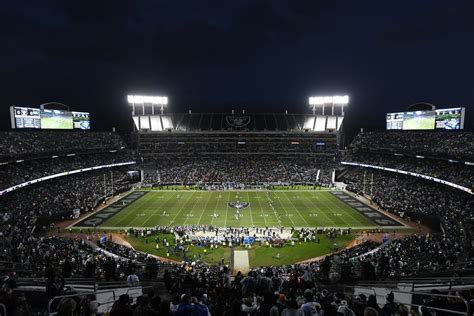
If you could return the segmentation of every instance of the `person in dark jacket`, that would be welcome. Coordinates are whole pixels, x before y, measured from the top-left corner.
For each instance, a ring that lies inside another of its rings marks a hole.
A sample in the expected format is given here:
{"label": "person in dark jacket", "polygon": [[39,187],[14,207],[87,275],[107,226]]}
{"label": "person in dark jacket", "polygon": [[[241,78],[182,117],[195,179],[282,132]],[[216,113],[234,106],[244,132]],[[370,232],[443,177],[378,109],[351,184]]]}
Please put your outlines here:
{"label": "person in dark jacket", "polygon": [[322,277],[323,281],[328,282],[329,280],[329,274],[332,264],[330,259],[329,256],[326,256],[321,266]]}
{"label": "person in dark jacket", "polygon": [[66,258],[63,264],[62,271],[62,276],[65,278],[70,278],[72,274],[72,265],[68,258]]}
{"label": "person in dark jacket", "polygon": [[178,308],[174,314],[174,315],[179,316],[208,316],[209,312],[207,306],[203,304],[199,304],[196,300],[193,304],[191,294],[184,294],[182,298],[182,302],[178,307]]}
{"label": "person in dark jacket", "polygon": [[110,312],[110,316],[133,316],[133,311],[130,305],[130,300],[131,302],[129,295],[125,294],[124,294],[120,296],[118,300],[114,303]]}

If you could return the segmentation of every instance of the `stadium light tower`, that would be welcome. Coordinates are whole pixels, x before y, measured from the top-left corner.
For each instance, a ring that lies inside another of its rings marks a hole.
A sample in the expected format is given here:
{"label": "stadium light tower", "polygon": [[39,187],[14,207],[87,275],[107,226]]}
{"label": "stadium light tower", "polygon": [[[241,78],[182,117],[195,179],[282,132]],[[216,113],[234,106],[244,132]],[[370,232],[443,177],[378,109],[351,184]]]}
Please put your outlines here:
{"label": "stadium light tower", "polygon": [[346,95],[342,96],[319,96],[309,97],[309,102],[310,106],[312,106],[314,116],[316,113],[316,108],[319,104],[322,108],[322,113],[324,116],[324,105],[327,104],[331,104],[332,108],[331,115],[334,115],[334,106],[337,105],[341,105],[341,114],[344,115],[344,105],[347,105],[349,102],[349,96]]}
{"label": "stadium light tower", "polygon": [[154,111],[155,105],[156,105],[160,106],[161,114],[163,114],[164,108],[168,103],[168,97],[164,96],[152,96],[132,95],[128,95],[127,98],[128,103],[132,105],[132,112],[134,116],[135,114],[135,105],[142,105],[142,109],[143,111],[142,115],[145,115],[145,104],[151,104],[152,108],[152,115],[155,115]]}

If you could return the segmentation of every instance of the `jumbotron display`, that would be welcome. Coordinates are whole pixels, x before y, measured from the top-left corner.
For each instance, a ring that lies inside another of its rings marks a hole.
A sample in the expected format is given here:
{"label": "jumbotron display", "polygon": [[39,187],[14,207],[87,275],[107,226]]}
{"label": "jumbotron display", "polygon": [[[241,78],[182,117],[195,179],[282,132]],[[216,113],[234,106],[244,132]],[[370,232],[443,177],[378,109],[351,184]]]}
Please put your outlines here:
{"label": "jumbotron display", "polygon": [[90,130],[90,116],[88,112],[80,112],[61,110],[44,109],[12,106],[10,107],[11,121],[11,127],[14,129],[20,129],[24,128],[33,129],[75,129]]}
{"label": "jumbotron display", "polygon": [[465,108],[449,108],[447,109],[441,109],[425,111],[411,111],[405,112],[387,113],[386,118],[386,130],[431,130],[438,129],[453,130],[464,129],[464,124]]}

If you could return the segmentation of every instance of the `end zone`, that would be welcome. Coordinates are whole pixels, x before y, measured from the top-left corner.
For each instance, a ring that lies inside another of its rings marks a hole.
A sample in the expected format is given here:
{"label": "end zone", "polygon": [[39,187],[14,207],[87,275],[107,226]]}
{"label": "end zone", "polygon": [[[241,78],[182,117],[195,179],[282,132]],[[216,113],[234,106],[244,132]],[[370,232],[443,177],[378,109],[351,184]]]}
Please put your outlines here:
{"label": "end zone", "polygon": [[71,225],[71,227],[78,228],[88,228],[101,226],[107,220],[117,214],[140,198],[147,194],[149,192],[139,191],[135,191],[131,193],[107,206],[85,218]]}
{"label": "end zone", "polygon": [[373,222],[377,225],[381,227],[388,228],[396,228],[405,227],[405,225],[391,217],[390,217],[383,213],[357,199],[346,192],[342,191],[334,191],[330,193],[349,206]]}

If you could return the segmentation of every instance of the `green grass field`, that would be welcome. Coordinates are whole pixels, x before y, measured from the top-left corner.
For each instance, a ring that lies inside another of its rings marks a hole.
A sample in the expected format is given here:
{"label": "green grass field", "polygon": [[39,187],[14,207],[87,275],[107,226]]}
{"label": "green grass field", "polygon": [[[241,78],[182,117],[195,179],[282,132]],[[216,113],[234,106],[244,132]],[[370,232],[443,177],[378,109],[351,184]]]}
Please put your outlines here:
{"label": "green grass field", "polygon": [[[334,246],[338,249],[343,249],[354,237],[349,235],[339,236],[334,240],[327,239],[325,235],[320,235],[320,243],[310,242],[299,242],[293,247],[288,244],[283,247],[278,248],[254,245],[250,249],[239,246],[234,250],[245,250],[249,251],[249,261],[250,267],[254,267],[292,264],[323,255],[335,251]],[[170,242],[171,249],[175,245],[172,234],[154,234],[153,236],[141,237],[127,236],[127,241],[137,250],[165,258],[169,258],[178,261],[184,260],[182,255],[169,253],[162,247],[156,249],[154,240],[158,235],[161,240],[166,237]],[[189,245],[187,245],[187,259],[195,260],[199,259],[209,264],[219,264],[223,257],[225,264],[229,264],[231,251],[229,247],[209,248],[205,248]]]}
{"label": "green grass field", "polygon": [[[258,191],[242,192],[230,191],[220,192],[198,191],[149,191],[99,226],[106,228],[151,227],[158,225],[167,225],[174,226],[202,224],[223,227],[253,226],[260,227],[350,227],[354,228],[371,227],[377,227],[373,222],[327,191]],[[249,202],[248,206],[240,211],[241,215],[239,220],[236,216],[236,209],[229,206],[229,202],[237,202]]]}

